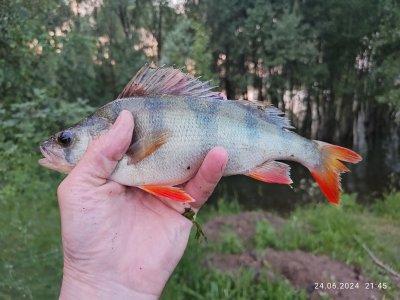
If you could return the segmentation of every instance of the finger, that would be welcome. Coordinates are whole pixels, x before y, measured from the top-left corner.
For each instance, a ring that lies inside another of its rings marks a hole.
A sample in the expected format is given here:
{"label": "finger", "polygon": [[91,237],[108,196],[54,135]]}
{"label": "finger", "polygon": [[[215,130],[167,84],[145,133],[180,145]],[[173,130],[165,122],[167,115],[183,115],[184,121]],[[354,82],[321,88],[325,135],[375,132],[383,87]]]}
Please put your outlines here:
{"label": "finger", "polygon": [[126,152],[131,142],[134,125],[132,114],[128,111],[124,110],[120,114],[111,128],[107,133],[99,137],[91,143],[80,161],[70,174],[71,175],[75,174],[77,178],[85,183],[96,186],[104,184],[114,170],[118,162]]}
{"label": "finger", "polygon": [[209,152],[203,162],[199,170],[195,176],[187,183],[185,187],[185,191],[189,193],[196,201],[190,204],[194,209],[198,209],[205,203],[212,193],[222,176],[224,172],[228,159],[228,154],[224,148],[220,147],[216,147]]}

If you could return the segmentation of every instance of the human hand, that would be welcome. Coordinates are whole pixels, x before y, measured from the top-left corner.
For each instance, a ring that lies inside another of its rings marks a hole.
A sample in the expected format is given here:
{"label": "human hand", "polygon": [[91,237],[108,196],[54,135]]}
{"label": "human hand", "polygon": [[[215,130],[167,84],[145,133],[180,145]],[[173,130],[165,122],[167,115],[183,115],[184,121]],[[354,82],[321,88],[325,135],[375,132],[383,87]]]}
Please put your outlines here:
{"label": "human hand", "polygon": [[[112,181],[107,180],[130,144],[134,125],[131,112],[123,111],[109,132],[92,142],[81,160],[60,185],[58,189],[58,196],[61,218],[63,247],[64,251],[64,271],[60,299],[154,299],[159,297],[168,279],[183,255],[193,223],[181,215],[184,209],[181,205],[173,204],[167,200],[163,201],[137,188],[124,186]],[[222,175],[227,162],[227,153],[223,148],[217,147],[210,151],[196,175],[183,188],[197,201],[190,204],[195,211],[203,205],[211,194]]]}

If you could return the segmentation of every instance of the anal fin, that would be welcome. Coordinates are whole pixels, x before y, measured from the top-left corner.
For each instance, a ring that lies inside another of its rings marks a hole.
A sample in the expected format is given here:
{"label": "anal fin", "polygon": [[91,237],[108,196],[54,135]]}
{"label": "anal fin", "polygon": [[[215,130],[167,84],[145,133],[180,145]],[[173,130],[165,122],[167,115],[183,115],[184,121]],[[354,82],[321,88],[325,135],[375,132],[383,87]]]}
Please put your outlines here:
{"label": "anal fin", "polygon": [[194,202],[195,200],[187,193],[182,189],[177,187],[169,186],[154,186],[149,185],[145,186],[139,186],[137,187],[153,195],[164,198],[174,201],[183,203],[188,202]]}
{"label": "anal fin", "polygon": [[251,170],[245,175],[264,182],[270,183],[289,184],[293,183],[290,177],[290,166],[284,163],[275,161],[269,161],[259,166],[258,166]]}
{"label": "anal fin", "polygon": [[155,151],[162,145],[168,141],[170,134],[166,131],[157,131],[143,137],[131,145],[126,153],[128,157],[128,165],[136,163],[140,161],[151,154]]}

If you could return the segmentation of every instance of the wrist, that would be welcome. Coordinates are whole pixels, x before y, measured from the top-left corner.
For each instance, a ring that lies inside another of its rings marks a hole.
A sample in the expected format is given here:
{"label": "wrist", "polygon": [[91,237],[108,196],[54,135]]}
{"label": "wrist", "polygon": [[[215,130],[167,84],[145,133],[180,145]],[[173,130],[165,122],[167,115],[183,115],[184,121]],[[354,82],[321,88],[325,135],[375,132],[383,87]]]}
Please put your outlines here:
{"label": "wrist", "polygon": [[64,266],[64,271],[59,300],[82,299],[105,299],[103,300],[112,299],[140,299],[149,300],[158,299],[160,295],[139,292],[111,279],[102,278],[99,276],[88,274],[81,274],[67,270]]}

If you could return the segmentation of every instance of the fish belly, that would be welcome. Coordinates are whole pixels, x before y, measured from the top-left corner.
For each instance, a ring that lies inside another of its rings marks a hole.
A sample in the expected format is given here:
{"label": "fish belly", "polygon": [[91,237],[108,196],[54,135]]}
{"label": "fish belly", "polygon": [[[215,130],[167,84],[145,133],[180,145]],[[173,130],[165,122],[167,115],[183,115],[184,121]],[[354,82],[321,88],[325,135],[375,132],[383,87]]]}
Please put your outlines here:
{"label": "fish belly", "polygon": [[[229,157],[224,176],[245,173],[265,161],[265,150],[259,147],[253,145],[249,145],[245,140],[240,138],[240,129],[235,131],[232,127],[225,131],[221,130],[219,134],[211,137],[206,133],[200,132],[195,124],[187,122],[181,127],[184,132],[191,132],[187,134],[174,130],[170,140],[149,156],[134,164],[128,166],[128,158],[124,157],[119,163],[112,177],[112,179],[122,184],[133,186],[150,185],[175,185],[183,183],[187,181],[196,174],[208,152],[215,147],[220,146],[226,149]],[[226,135],[221,135],[224,131]]]}

